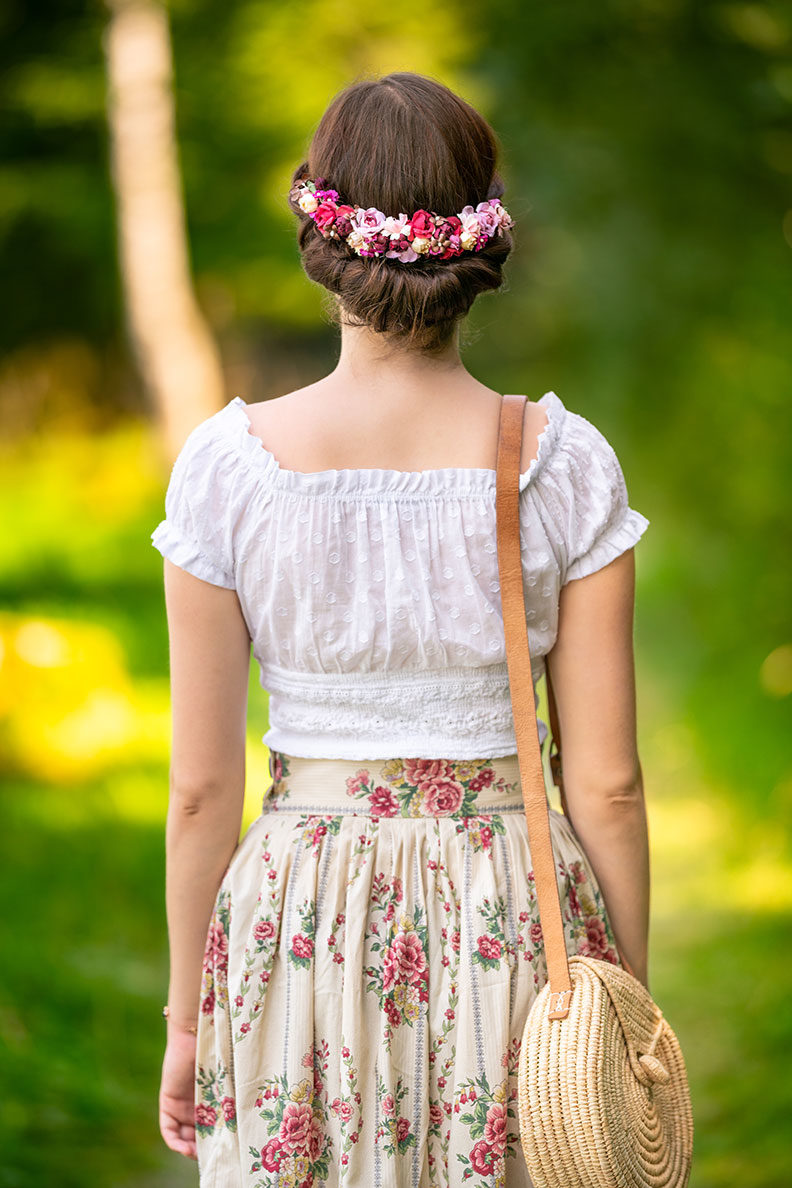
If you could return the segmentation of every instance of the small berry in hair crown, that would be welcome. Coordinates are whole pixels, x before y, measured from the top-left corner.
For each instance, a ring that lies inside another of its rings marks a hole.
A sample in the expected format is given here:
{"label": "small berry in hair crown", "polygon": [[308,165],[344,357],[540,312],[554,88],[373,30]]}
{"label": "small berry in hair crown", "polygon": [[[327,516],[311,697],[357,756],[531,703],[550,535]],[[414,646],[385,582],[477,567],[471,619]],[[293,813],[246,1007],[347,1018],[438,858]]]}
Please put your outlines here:
{"label": "small berry in hair crown", "polygon": [[325,178],[302,180],[291,188],[289,198],[300,210],[311,218],[324,238],[344,241],[357,255],[365,257],[385,256],[406,263],[415,261],[424,255],[448,259],[470,251],[480,251],[492,237],[514,226],[513,220],[498,199],[485,200],[474,207],[468,204],[457,215],[445,216],[420,209],[411,215],[387,216],[374,207],[365,208],[340,202],[338,192],[325,187]]}

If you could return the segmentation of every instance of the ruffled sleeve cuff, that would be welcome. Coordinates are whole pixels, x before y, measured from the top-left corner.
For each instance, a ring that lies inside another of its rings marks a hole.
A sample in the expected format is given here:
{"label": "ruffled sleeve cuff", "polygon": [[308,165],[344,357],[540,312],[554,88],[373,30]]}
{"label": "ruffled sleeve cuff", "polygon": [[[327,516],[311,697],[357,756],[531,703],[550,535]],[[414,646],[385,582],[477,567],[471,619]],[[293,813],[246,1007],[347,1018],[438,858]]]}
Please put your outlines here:
{"label": "ruffled sleeve cuff", "polygon": [[637,543],[651,522],[638,511],[628,507],[624,518],[618,526],[610,528],[597,538],[589,550],[583,555],[577,558],[566,568],[565,581],[581,578],[602,568]]}
{"label": "ruffled sleeve cuff", "polygon": [[167,519],[160,522],[151,534],[152,544],[163,556],[179,567],[193,575],[209,583],[226,588],[235,588],[234,577],[203,554],[197,544],[182,534]]}

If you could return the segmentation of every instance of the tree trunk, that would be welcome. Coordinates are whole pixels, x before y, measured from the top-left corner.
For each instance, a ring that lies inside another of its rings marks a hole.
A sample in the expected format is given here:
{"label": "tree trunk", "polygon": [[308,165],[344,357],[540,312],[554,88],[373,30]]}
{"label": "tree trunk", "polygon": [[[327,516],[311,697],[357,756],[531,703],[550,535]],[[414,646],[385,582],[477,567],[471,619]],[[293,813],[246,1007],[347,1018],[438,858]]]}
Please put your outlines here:
{"label": "tree trunk", "polygon": [[197,303],[191,281],[184,209],[175,133],[171,44],[166,10],[155,0],[106,0],[111,15],[104,36],[108,83],[108,106],[113,182],[116,196],[120,262],[130,336],[140,371],[161,428],[166,453],[171,462],[191,428],[221,407],[225,395],[219,352]]}

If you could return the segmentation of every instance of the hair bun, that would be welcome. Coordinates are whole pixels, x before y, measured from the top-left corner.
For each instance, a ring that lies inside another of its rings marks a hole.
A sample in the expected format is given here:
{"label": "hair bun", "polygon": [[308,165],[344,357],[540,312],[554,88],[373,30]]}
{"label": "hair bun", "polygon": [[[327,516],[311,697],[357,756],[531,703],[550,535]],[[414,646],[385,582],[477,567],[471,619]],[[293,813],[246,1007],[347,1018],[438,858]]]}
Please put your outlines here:
{"label": "hair bun", "polygon": [[[496,144],[493,131],[480,114],[442,84],[416,74],[402,73],[349,86],[332,101],[315,132],[307,160],[294,171],[292,186],[308,177],[327,179],[325,185],[338,191],[345,201],[387,212],[458,210],[503,195],[503,184],[496,170]],[[311,218],[290,199],[290,205],[300,220],[298,239],[304,269],[309,278],[337,296],[352,321],[428,352],[443,349],[479,294],[501,287],[502,269],[512,247],[511,233],[505,228],[478,249],[448,258],[426,255],[408,263],[383,256],[359,256],[342,240],[325,238]]]}

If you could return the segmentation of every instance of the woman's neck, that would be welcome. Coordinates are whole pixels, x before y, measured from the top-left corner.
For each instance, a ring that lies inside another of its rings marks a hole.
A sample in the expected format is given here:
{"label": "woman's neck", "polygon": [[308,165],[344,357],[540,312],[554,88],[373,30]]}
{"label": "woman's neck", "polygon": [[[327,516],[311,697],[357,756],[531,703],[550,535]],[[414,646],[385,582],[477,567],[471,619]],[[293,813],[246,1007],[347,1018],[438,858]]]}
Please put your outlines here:
{"label": "woman's neck", "polygon": [[386,338],[367,328],[341,323],[341,351],[336,367],[323,382],[352,396],[358,393],[376,401],[381,406],[392,401],[402,408],[414,399],[422,406],[429,395],[435,400],[447,393],[459,399],[460,389],[483,387],[468,372],[460,357],[457,333],[446,349],[438,354],[430,355],[413,348],[392,345]]}

